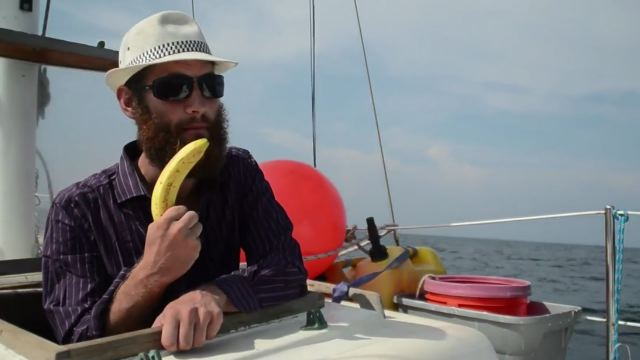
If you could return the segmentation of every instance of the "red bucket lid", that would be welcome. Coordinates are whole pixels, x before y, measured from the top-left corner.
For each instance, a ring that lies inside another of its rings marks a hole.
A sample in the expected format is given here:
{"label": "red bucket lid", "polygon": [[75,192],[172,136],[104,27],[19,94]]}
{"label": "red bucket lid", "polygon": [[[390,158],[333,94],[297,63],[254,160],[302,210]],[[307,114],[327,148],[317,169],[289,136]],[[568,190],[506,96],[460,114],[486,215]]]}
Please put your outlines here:
{"label": "red bucket lid", "polygon": [[465,275],[440,275],[442,276],[429,275],[424,282],[424,291],[431,292],[445,295],[467,297],[488,298],[504,298],[527,297],[531,294],[531,284],[529,281],[513,278],[487,276]]}

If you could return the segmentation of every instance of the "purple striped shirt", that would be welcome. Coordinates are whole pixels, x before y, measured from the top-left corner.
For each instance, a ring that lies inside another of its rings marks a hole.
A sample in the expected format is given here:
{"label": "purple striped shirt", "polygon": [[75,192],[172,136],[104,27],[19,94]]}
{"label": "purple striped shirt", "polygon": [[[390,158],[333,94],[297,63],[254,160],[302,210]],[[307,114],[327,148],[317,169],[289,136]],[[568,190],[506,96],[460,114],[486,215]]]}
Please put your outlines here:
{"label": "purple striped shirt", "polygon": [[[150,206],[150,195],[136,169],[135,162],[140,154],[136,141],[125,145],[120,162],[71,186],[58,194],[48,214],[43,253],[43,305],[57,339],[61,343],[76,342],[103,336],[106,316],[114,294],[143,253],[147,228],[152,221]],[[203,228],[201,253],[191,269],[169,287],[165,293],[163,304],[167,303],[181,294],[207,282],[213,281],[240,311],[247,312],[278,303],[303,295],[306,291],[306,275],[299,246],[292,236],[292,225],[284,210],[277,202],[259,167],[249,152],[243,149],[230,147],[218,181],[207,188],[201,197],[198,212]],[[246,252],[248,265],[247,269],[239,269],[239,252],[241,248]]]}

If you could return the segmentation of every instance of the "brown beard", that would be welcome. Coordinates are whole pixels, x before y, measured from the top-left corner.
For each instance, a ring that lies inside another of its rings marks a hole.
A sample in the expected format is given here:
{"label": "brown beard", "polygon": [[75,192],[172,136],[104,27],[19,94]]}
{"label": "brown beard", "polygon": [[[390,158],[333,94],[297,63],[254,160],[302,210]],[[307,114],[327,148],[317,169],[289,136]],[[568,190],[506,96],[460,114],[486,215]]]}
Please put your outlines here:
{"label": "brown beard", "polygon": [[186,125],[196,121],[202,121],[208,124],[209,141],[210,145],[202,158],[190,172],[188,177],[204,180],[212,180],[216,178],[224,164],[228,141],[228,134],[227,130],[228,122],[226,111],[222,102],[214,120],[207,117],[198,118],[190,117],[181,119],[172,127],[168,122],[164,121],[153,115],[144,100],[139,98],[136,102],[136,111],[138,115],[135,120],[138,127],[138,142],[141,149],[152,164],[160,169],[164,168],[169,161],[185,143],[181,143],[180,139],[181,131]]}

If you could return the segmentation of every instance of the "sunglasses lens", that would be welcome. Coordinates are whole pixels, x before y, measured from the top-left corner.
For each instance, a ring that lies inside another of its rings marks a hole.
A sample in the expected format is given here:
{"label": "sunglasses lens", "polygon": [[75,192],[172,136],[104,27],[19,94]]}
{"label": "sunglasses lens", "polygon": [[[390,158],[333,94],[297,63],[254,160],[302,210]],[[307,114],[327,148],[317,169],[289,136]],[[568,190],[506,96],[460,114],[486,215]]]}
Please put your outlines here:
{"label": "sunglasses lens", "polygon": [[154,80],[152,84],[152,90],[155,97],[162,100],[172,101],[185,99],[185,98],[189,97],[193,89],[193,79],[189,76],[177,74],[178,75],[170,75]]}
{"label": "sunglasses lens", "polygon": [[203,96],[207,98],[219,98],[223,97],[224,93],[224,76],[212,73],[203,75],[198,78],[198,83]]}

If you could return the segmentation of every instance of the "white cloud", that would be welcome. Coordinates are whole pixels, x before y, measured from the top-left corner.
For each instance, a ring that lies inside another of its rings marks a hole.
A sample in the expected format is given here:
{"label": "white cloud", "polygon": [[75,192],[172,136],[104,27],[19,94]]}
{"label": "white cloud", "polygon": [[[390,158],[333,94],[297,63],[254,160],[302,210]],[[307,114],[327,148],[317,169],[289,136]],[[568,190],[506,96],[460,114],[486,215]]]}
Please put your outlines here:
{"label": "white cloud", "polygon": [[433,145],[427,147],[424,153],[427,157],[435,162],[439,171],[448,183],[471,185],[477,187],[486,181],[489,175],[487,170],[456,158],[452,155],[450,149],[445,145]]}
{"label": "white cloud", "polygon": [[[625,88],[638,89],[640,82],[640,73],[636,65],[640,57],[640,49],[635,47],[636,17],[640,4],[633,1],[619,1],[614,4],[600,1],[587,1],[558,3],[554,1],[531,1],[514,3],[510,1],[465,1],[447,2],[399,0],[359,2],[363,30],[374,77],[381,74],[410,78],[427,74],[449,75],[470,83],[497,82],[525,87],[540,91],[570,94]],[[267,70],[277,65],[307,64],[309,51],[309,11],[307,2],[293,0],[269,1],[196,2],[196,17],[217,52]],[[86,31],[69,31],[64,33],[88,43],[105,40],[116,50],[122,33],[137,21],[155,11],[177,8],[190,13],[188,2],[177,6],[172,0],[140,3],[118,0],[108,4],[100,2],[61,2],[52,8],[50,25],[54,31],[63,27],[68,15],[86,25]],[[317,71],[360,72],[362,60],[353,3],[337,0],[325,0],[316,4]],[[490,100],[501,106],[509,106],[511,100],[497,95]],[[516,101],[529,101],[521,95]]]}
{"label": "white cloud", "polygon": [[288,0],[290,1],[251,1],[242,6],[238,6],[216,2],[204,2],[198,6],[199,10],[196,16],[210,42],[214,43],[214,50],[233,58],[245,64],[261,65],[267,67],[282,63],[299,62],[301,58],[308,54],[308,12],[305,2]]}
{"label": "white cloud", "polygon": [[118,50],[121,38],[127,29],[139,21],[144,17],[151,14],[153,10],[144,8],[139,4],[117,0],[107,2],[101,2],[79,1],[54,3],[51,8],[47,35],[61,38],[67,41],[74,41],[90,45],[94,45],[101,40],[105,41],[107,48]]}
{"label": "white cloud", "polygon": [[478,82],[493,81],[515,84],[544,91],[581,92],[587,89],[606,89],[618,87],[637,88],[640,76],[635,65],[640,57],[640,50],[633,46],[633,38],[637,32],[635,17],[640,4],[631,0],[614,4],[598,1],[565,2],[545,1],[512,2],[508,1],[469,1],[450,2],[417,1],[370,2],[362,9],[369,15],[363,18],[370,23],[368,29],[372,53],[384,59],[384,64],[395,64],[394,71],[406,69],[421,69],[425,72],[434,71]]}
{"label": "white cloud", "polygon": [[312,149],[312,142],[308,139],[292,131],[281,129],[268,129],[261,129],[259,132],[270,143],[277,146],[282,147],[295,153],[309,153]]}
{"label": "white cloud", "polygon": [[[481,166],[465,159],[497,155],[487,148],[474,148],[435,141],[419,134],[406,134],[395,128],[387,138],[397,140],[402,139],[402,147],[410,153],[420,148],[424,157],[404,157],[392,148],[386,153],[395,209],[401,224],[427,224],[551,213],[600,209],[608,203],[624,208],[633,208],[633,199],[640,197],[637,187],[640,172],[632,167],[614,172],[600,171],[597,164],[560,158],[548,160],[553,163],[530,163],[514,166],[518,161],[507,154],[499,154],[491,161]],[[336,184],[346,204],[349,222],[363,224],[365,216],[375,216],[381,224],[390,220],[379,153],[364,151],[346,146],[321,148],[319,155],[323,160],[320,169]],[[529,225],[491,227],[487,229],[475,228],[461,231],[457,234],[551,241],[565,241],[567,229],[572,229],[581,241],[598,242],[600,236],[582,228],[554,226],[547,233],[545,224],[534,223]],[[310,138],[282,129],[267,129],[260,132],[275,146],[285,147],[296,154],[310,152]]]}

